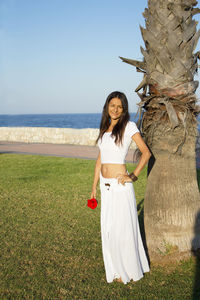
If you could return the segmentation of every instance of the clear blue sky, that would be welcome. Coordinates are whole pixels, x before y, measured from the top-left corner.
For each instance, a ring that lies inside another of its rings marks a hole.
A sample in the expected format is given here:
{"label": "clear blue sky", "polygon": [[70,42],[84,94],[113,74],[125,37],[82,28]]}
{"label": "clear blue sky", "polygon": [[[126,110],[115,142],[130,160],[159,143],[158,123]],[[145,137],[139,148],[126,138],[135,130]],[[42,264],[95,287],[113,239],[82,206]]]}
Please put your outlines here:
{"label": "clear blue sky", "polygon": [[138,24],[145,25],[142,13],[147,5],[147,0],[136,1],[132,0],[95,0],[0,0],[0,34],[1,44],[0,49],[1,53],[0,64],[0,114],[49,113],[101,113],[107,95],[114,90],[124,91],[128,97],[130,110],[132,112],[136,111],[139,100],[134,90],[142,78],[142,74],[136,72],[135,68],[120,61],[119,56],[136,59],[142,59],[139,46],[143,44]]}

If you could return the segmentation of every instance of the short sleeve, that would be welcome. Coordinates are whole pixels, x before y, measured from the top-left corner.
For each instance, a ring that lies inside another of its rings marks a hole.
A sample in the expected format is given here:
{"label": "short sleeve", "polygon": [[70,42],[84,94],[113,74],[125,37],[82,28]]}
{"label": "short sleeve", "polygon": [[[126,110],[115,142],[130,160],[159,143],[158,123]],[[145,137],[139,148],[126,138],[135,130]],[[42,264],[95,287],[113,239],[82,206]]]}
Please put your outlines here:
{"label": "short sleeve", "polygon": [[126,129],[126,133],[130,138],[136,133],[140,132],[135,123],[136,122],[129,121],[127,124]]}

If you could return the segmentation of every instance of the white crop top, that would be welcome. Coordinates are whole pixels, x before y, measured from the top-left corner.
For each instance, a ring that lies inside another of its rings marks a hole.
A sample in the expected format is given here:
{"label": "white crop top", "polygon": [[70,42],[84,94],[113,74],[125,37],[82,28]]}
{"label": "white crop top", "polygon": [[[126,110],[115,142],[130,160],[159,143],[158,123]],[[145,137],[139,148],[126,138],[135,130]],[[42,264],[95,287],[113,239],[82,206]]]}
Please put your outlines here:
{"label": "white crop top", "polygon": [[102,164],[109,163],[121,164],[125,164],[125,158],[132,140],[132,136],[139,131],[135,123],[131,121],[129,121],[126,126],[125,128],[124,135],[122,141],[122,145],[116,145],[114,141],[115,141],[115,137],[111,137],[112,132],[105,132],[103,135],[102,139],[99,139],[97,144],[98,144],[100,150],[101,162]]}

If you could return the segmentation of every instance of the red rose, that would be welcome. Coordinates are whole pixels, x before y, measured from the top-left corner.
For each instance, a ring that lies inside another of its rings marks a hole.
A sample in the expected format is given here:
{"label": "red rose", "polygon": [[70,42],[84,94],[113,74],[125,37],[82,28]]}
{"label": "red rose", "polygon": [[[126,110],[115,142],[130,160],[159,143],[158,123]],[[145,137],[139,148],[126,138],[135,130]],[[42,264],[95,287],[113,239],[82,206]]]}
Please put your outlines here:
{"label": "red rose", "polygon": [[87,206],[91,208],[91,209],[95,209],[97,206],[98,201],[94,198],[92,199],[88,199],[87,202]]}

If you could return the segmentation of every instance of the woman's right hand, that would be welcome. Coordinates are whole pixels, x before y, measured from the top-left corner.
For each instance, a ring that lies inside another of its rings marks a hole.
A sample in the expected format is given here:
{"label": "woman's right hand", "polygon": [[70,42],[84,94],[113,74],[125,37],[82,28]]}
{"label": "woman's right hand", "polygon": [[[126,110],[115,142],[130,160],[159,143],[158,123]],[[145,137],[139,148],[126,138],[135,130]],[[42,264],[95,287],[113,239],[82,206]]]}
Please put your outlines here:
{"label": "woman's right hand", "polygon": [[96,188],[92,188],[91,197],[91,199],[95,198],[96,200]]}

